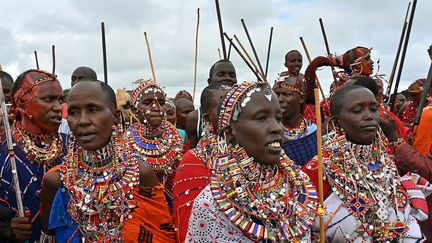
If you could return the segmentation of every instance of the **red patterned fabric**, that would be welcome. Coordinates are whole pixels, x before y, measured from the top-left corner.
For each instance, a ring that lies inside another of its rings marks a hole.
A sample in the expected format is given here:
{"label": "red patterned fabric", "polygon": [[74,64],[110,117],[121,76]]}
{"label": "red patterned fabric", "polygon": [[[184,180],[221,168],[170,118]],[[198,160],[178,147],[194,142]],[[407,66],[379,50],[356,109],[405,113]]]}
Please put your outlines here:
{"label": "red patterned fabric", "polygon": [[395,121],[398,134],[407,142],[408,141],[408,137],[410,133],[410,129],[409,128],[404,126],[402,122],[395,114],[384,108],[380,107],[379,106],[380,117],[386,119],[385,114],[387,114],[391,116]]}
{"label": "red patterned fabric", "polygon": [[417,105],[415,105],[413,101],[408,101],[408,104],[405,109],[403,113],[402,112],[401,120],[404,122],[411,124],[413,123],[416,115],[416,111]]}
{"label": "red patterned fabric", "polygon": [[316,114],[315,105],[311,104],[306,104],[303,112],[303,117],[307,120],[313,123],[316,123]]}
{"label": "red patterned fabric", "polygon": [[202,190],[209,184],[211,172],[201,158],[196,155],[198,147],[185,153],[176,172],[174,183],[174,198],[173,202],[174,216],[174,224],[177,229],[177,242],[184,242],[188,228],[189,219],[193,204],[195,199]]}

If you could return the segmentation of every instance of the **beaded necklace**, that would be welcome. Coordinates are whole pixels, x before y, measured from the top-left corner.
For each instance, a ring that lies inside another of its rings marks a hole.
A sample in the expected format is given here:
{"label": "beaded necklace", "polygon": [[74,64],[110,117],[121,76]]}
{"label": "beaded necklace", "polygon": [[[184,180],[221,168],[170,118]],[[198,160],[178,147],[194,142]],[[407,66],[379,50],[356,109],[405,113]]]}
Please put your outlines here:
{"label": "beaded necklace", "polygon": [[16,122],[12,129],[12,135],[16,143],[24,152],[30,163],[36,163],[41,165],[45,167],[49,167],[54,160],[59,157],[62,152],[63,145],[62,144],[62,137],[55,132],[51,134],[45,134],[39,135],[33,134],[25,130],[19,122]]}
{"label": "beaded necklace", "polygon": [[343,202],[343,205],[362,223],[356,231],[359,236],[364,237],[370,236],[377,240],[388,240],[402,238],[404,233],[407,229],[404,223],[398,219],[393,222],[389,220],[389,207],[392,207],[399,215],[405,209],[408,203],[408,197],[406,191],[401,189],[400,182],[396,167],[394,163],[393,157],[386,152],[386,141],[377,141],[371,145],[359,145],[349,142],[344,135],[338,135],[334,131],[327,136],[327,141],[323,144],[324,155],[328,155],[324,160],[326,177],[331,187],[332,191],[338,195]]}
{"label": "beaded necklace", "polygon": [[[139,185],[139,168],[137,159],[133,157],[126,147],[121,135],[113,133],[113,141],[104,148],[97,151],[92,155],[90,151],[85,151],[73,142],[70,151],[61,167],[61,178],[64,188],[61,190],[67,190],[70,199],[68,205],[68,211],[73,220],[77,223],[79,229],[85,239],[89,241],[106,242],[118,242],[122,237],[122,228],[127,219],[132,218],[131,211],[135,206],[132,202],[133,197],[132,192],[135,186]],[[103,158],[103,160],[93,161],[107,151],[113,151],[110,155]],[[102,167],[96,167],[101,163],[106,164]],[[83,159],[90,159],[90,162]]]}
{"label": "beaded necklace", "polygon": [[162,172],[167,175],[174,173],[176,165],[181,158],[182,154],[182,139],[176,128],[171,124],[164,119],[159,129],[160,133],[151,133],[154,135],[148,135],[149,127],[140,123],[135,124],[126,132],[127,140],[127,146],[134,156],[143,160],[151,166],[154,170]]}
{"label": "beaded necklace", "polygon": [[284,140],[292,140],[300,138],[302,135],[307,134],[309,125],[308,123],[304,117],[303,118],[302,116],[300,125],[296,128],[288,128],[284,127]]}
{"label": "beaded necklace", "polygon": [[293,242],[299,242],[309,230],[314,221],[318,204],[317,192],[309,180],[294,164],[285,154],[282,155],[279,164],[271,166],[256,163],[247,155],[245,150],[237,145],[235,146],[230,145],[227,153],[220,153],[214,156],[213,169],[213,175],[211,179],[210,188],[213,196],[220,209],[230,220],[235,225],[246,235],[254,240],[267,240],[278,241],[287,240]]}

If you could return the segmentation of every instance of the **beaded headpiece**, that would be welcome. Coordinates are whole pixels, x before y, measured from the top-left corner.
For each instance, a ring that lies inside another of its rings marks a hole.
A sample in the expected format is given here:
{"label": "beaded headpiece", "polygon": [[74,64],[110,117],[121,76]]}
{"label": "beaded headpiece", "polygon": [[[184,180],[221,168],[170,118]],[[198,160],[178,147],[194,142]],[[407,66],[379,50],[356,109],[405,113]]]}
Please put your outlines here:
{"label": "beaded headpiece", "polygon": [[235,122],[237,120],[242,108],[244,108],[251,99],[252,94],[258,91],[265,87],[269,88],[268,87],[267,83],[260,83],[258,82],[254,83],[245,81],[240,84],[237,84],[233,86],[224,99],[221,105],[221,109],[219,115],[218,123],[218,127],[221,129],[229,125],[232,118]]}
{"label": "beaded headpiece", "polygon": [[273,87],[273,91],[276,88],[282,88],[287,90],[296,92],[304,96],[306,95],[306,91],[305,82],[303,78],[304,77],[280,77]]}
{"label": "beaded headpiece", "polygon": [[34,95],[32,92],[34,87],[35,87],[46,82],[53,81],[57,81],[57,76],[45,71],[32,69],[23,73],[22,79],[22,83],[19,89],[12,94],[12,103],[14,107],[21,107],[25,104],[29,102],[33,99]]}
{"label": "beaded headpiece", "polygon": [[413,82],[409,85],[408,90],[411,93],[421,93],[426,82],[426,79],[422,78],[423,79],[418,79]]}
{"label": "beaded headpiece", "polygon": [[131,97],[132,104],[135,108],[137,105],[137,104],[141,99],[142,94],[144,93],[148,93],[149,91],[153,91],[162,93],[165,97],[166,96],[165,92],[162,89],[155,81],[151,80],[146,80],[140,79],[136,81],[140,85],[135,89],[133,91]]}
{"label": "beaded headpiece", "polygon": [[[347,51],[343,54],[342,55],[337,57],[337,63],[339,67],[346,69],[348,69],[353,66],[360,64],[363,59],[370,55],[372,48],[361,47],[357,47]],[[366,50],[365,49],[368,51],[364,54],[363,54],[362,50]],[[350,63],[350,59],[354,58],[352,57],[356,58]]]}

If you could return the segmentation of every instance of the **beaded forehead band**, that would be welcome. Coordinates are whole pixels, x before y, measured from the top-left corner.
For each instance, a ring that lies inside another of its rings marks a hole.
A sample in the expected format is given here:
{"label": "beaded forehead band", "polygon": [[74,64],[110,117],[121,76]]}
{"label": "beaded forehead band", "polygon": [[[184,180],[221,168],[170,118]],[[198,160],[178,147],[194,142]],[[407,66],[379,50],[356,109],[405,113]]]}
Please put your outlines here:
{"label": "beaded forehead band", "polygon": [[157,83],[152,80],[145,80],[141,79],[136,81],[141,84],[132,92],[131,99],[133,105],[136,106],[137,104],[141,99],[142,95],[151,92],[159,92],[166,96],[165,92],[163,91],[161,87],[156,84]]}
{"label": "beaded forehead band", "polygon": [[[246,107],[247,104],[251,99],[253,93],[261,91],[263,87],[269,87],[264,85],[264,83],[253,83],[244,81],[240,84],[235,85],[229,92],[224,99],[221,105],[221,110],[220,110],[218,122],[219,128],[223,128],[229,125],[231,118],[235,121],[237,120],[242,108]],[[272,94],[270,89],[270,93],[264,96],[270,101],[271,101]]]}
{"label": "beaded forehead band", "polygon": [[[33,69],[28,71],[27,72],[22,79],[22,83],[20,88],[17,90],[13,96],[13,102],[16,107],[21,107],[32,100],[33,96],[26,98],[28,94],[32,92],[33,88],[44,83],[51,81],[58,81],[57,76],[47,72],[39,70]],[[35,74],[37,75],[41,75],[42,77],[36,80],[31,79],[33,78],[30,76]]]}
{"label": "beaded forehead band", "polygon": [[273,87],[273,90],[277,88],[282,88],[289,91],[293,91],[298,93],[303,96],[305,96],[305,92],[301,91],[299,88],[286,84],[282,81],[279,81],[278,83],[277,81]]}
{"label": "beaded forehead band", "polygon": [[368,50],[365,54],[361,56],[354,60],[352,64],[350,64],[350,67],[360,64],[362,63],[360,62],[366,58],[366,57],[370,57],[370,56],[372,49],[373,48],[361,48],[364,49]]}

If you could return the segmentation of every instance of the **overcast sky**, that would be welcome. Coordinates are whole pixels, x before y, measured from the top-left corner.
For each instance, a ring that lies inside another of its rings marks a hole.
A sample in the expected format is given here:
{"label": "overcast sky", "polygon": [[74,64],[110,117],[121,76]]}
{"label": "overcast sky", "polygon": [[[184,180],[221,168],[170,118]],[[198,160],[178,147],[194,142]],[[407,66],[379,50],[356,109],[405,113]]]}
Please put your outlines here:
{"label": "overcast sky", "polygon": [[[77,66],[89,66],[96,70],[99,79],[103,81],[103,72],[100,22],[105,21],[107,47],[109,84],[114,88],[123,87],[130,89],[134,87],[132,82],[141,78],[151,78],[151,73],[143,33],[147,31],[149,39],[158,83],[166,87],[167,93],[172,96],[180,89],[192,91],[197,8],[200,8],[201,19],[199,32],[198,71],[197,80],[199,93],[205,86],[210,66],[219,59],[217,48],[221,48],[214,0],[131,0],[127,1],[109,0],[22,0],[18,1],[3,1],[0,10],[0,65],[15,78],[22,72],[35,66],[33,51],[37,49],[41,69],[52,70],[51,45],[56,45],[56,71],[64,89],[70,88],[70,75]],[[270,27],[274,26],[274,30],[269,69],[269,80],[273,81],[279,72],[285,69],[283,65],[285,53],[292,49],[297,49],[304,53],[298,37],[303,36],[313,57],[326,54],[318,19],[323,17],[331,52],[340,54],[356,46],[373,47],[372,57],[375,62],[380,58],[381,62],[380,72],[389,76],[396,51],[407,6],[409,0],[365,0],[361,1],[335,0],[220,0],[220,4],[224,29],[230,35],[237,34],[244,44],[248,46],[246,37],[239,19],[244,18],[258,52],[261,62],[265,66]],[[426,77],[430,62],[426,51],[432,42],[430,19],[432,8],[432,0],[419,0],[416,11],[401,81],[400,88],[406,88],[412,80]],[[231,59],[236,68],[239,81],[254,80],[254,76],[234,51]],[[322,69],[318,74],[327,91],[331,80],[329,69]],[[303,73],[308,62],[304,57]]]}

